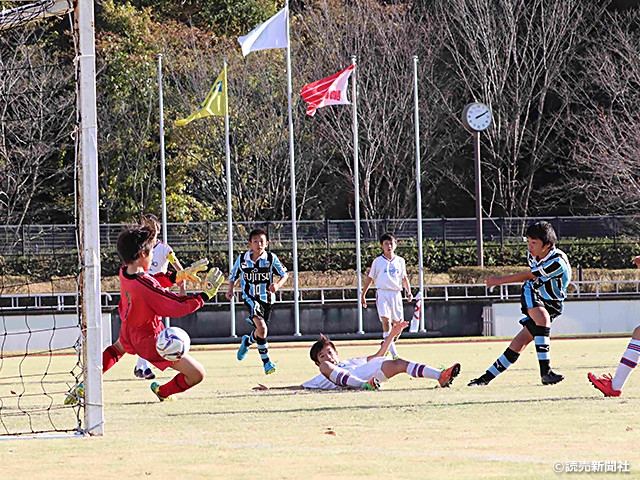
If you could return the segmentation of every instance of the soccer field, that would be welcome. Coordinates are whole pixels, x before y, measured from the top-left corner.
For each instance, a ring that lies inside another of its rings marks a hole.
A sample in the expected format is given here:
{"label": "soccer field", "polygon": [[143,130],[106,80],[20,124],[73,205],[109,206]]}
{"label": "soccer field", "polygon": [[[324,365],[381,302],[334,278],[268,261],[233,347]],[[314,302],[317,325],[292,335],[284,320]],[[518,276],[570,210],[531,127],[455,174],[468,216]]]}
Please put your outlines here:
{"label": "soccer field", "polygon": [[[631,375],[621,398],[604,398],[586,379],[587,371],[614,372],[629,338],[552,339],[552,366],[567,378],[556,386],[541,386],[534,349],[530,346],[515,365],[486,388],[468,388],[465,383],[482,373],[505,349],[509,340],[481,342],[399,341],[400,355],[436,367],[460,361],[463,370],[450,389],[436,388],[436,381],[401,375],[390,380],[380,392],[251,391],[258,382],[273,386],[300,384],[318,372],[308,356],[308,344],[272,344],[270,350],[278,371],[266,378],[256,351],[252,349],[242,363],[237,361],[232,347],[215,347],[191,352],[204,364],[208,374],[203,383],[171,402],[159,403],[149,389],[150,382],[133,378],[134,357],[126,356],[104,376],[106,435],[101,438],[73,438],[38,440],[10,440],[0,443],[1,479],[147,478],[296,479],[340,479],[363,478],[409,479],[525,478],[540,479],[564,477],[595,478],[640,478],[640,374]],[[337,344],[341,359],[374,353],[380,343]],[[627,462],[630,473],[554,473],[554,468],[604,469],[613,462]],[[171,377],[169,371],[159,375],[162,382]]]}

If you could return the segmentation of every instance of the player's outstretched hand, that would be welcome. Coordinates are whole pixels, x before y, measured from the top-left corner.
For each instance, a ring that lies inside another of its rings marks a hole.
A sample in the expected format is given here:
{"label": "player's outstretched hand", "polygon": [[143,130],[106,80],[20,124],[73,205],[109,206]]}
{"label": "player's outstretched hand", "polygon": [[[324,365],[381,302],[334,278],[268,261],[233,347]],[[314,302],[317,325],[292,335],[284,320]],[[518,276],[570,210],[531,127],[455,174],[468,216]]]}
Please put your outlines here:
{"label": "player's outstretched hand", "polygon": [[390,333],[390,336],[395,336],[403,331],[409,324],[409,322],[402,320],[404,321],[393,322]]}
{"label": "player's outstretched hand", "polygon": [[215,268],[210,269],[202,283],[201,287],[203,291],[210,299],[214,297],[218,291],[220,286],[224,282],[224,277],[222,273],[218,268],[214,267]]}
{"label": "player's outstretched hand", "polygon": [[206,270],[209,263],[208,259],[202,259],[196,262],[195,262],[188,267],[182,270],[176,272],[176,283],[178,283],[186,281],[190,281],[194,283],[200,283],[201,281],[197,274],[201,272]]}
{"label": "player's outstretched hand", "polygon": [[252,390],[267,390],[270,388],[265,385],[259,383],[258,386],[252,388]]}

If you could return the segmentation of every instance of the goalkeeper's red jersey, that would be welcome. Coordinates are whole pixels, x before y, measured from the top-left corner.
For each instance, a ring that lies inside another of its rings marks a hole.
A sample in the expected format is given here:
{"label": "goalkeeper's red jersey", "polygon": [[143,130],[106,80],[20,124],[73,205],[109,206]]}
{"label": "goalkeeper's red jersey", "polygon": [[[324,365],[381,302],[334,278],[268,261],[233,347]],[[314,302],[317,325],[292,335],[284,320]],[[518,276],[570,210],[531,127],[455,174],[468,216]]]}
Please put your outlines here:
{"label": "goalkeeper's red jersey", "polygon": [[146,273],[132,275],[126,274],[126,265],[120,269],[119,275],[120,283],[120,300],[118,308],[121,320],[129,328],[156,329],[162,322],[162,317],[180,318],[187,315],[199,309],[205,304],[200,295],[181,295],[166,289],[174,284],[169,273],[158,273],[152,276]]}

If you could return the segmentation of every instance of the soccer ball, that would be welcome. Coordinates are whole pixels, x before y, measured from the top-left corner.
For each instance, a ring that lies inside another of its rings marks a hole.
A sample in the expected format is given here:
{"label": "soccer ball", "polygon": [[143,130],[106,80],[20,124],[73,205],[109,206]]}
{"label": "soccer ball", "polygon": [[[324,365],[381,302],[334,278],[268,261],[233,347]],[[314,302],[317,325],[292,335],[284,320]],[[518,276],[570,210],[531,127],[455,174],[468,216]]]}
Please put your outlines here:
{"label": "soccer ball", "polygon": [[159,355],[166,360],[173,361],[178,361],[185,355],[188,353],[190,346],[190,338],[186,331],[177,327],[170,327],[159,333],[156,342],[156,349]]}

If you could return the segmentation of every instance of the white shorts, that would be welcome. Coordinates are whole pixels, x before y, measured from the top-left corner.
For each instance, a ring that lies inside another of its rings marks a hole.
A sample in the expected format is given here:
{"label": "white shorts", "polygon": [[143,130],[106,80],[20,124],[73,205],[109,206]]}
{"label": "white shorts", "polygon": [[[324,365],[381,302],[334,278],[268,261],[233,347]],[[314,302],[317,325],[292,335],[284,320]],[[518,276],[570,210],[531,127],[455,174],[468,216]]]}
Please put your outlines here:
{"label": "white shorts", "polygon": [[363,380],[367,381],[374,377],[377,378],[380,383],[384,383],[388,380],[382,371],[381,367],[383,362],[387,360],[383,357],[377,357],[372,359],[364,364],[357,367],[351,370],[350,369],[350,373]]}
{"label": "white shorts", "polygon": [[394,320],[398,321],[404,319],[402,300],[402,291],[384,290],[377,289],[376,292],[376,302],[379,318],[385,317],[393,321]]}

